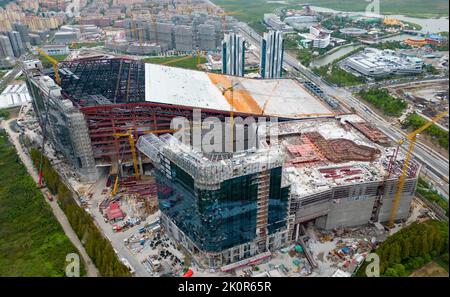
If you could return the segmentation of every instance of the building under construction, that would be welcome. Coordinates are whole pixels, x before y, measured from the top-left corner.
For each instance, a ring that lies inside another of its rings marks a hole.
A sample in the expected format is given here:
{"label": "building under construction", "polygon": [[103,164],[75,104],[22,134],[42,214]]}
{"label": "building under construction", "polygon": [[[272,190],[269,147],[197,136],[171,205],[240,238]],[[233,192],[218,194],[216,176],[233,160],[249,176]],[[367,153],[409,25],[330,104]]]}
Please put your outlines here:
{"label": "building under construction", "polygon": [[[364,225],[371,222],[386,222],[390,219],[393,202],[404,157],[397,154],[395,148],[378,145],[354,128],[353,124],[363,120],[354,116],[345,116],[337,119],[317,119],[306,121],[289,121],[278,124],[277,135],[278,140],[268,144],[264,138],[252,149],[230,155],[202,153],[182,143],[171,135],[146,135],[140,138],[137,145],[139,150],[151,159],[156,168],[156,176],[162,223],[169,234],[188,249],[204,267],[220,268],[224,271],[232,270],[250,258],[257,261],[283,246],[300,238],[302,223],[313,222],[317,227],[329,230]],[[394,220],[402,220],[408,218],[420,168],[417,163],[412,162],[409,167]]]}
{"label": "building under construction", "polygon": [[[133,60],[114,58],[63,62],[59,64],[60,86],[55,83],[53,73],[48,73],[37,63],[30,61],[24,62],[24,70],[35,110],[43,131],[58,152],[62,153],[80,176],[87,181],[95,181],[101,168],[106,168],[114,175],[134,168],[143,175],[145,166],[155,166],[159,205],[165,229],[194,255],[198,255],[205,267],[231,269],[246,259],[265,257],[272,251],[299,238],[301,224],[312,222],[321,228],[328,229],[362,225],[371,222],[385,222],[389,220],[404,156],[389,144],[381,132],[356,115],[335,115],[331,106],[320,98],[312,95],[303,84],[293,79],[252,79],[144,63]],[[256,125],[253,129],[265,131],[254,146],[247,146],[244,150],[223,154],[205,153],[180,142],[169,134],[172,120],[176,117],[194,120],[197,110],[200,118],[215,117],[224,123],[233,111],[236,119],[250,116],[260,118],[278,117],[279,123]],[[409,167],[395,219],[404,219],[408,217],[420,167],[414,160]],[[134,142],[129,139],[137,141],[138,150],[134,151]]]}
{"label": "building under construction", "polygon": [[[158,133],[167,132],[174,117],[193,118],[193,109],[201,109],[201,119],[214,116],[224,121],[232,109],[237,117],[252,115],[260,117],[279,116],[286,118],[292,118],[334,115],[325,104],[308,93],[301,83],[291,79],[269,80],[260,80],[222,75],[153,64],[145,64],[139,61],[117,58],[112,59],[86,59],[59,63],[60,86],[54,82],[54,74],[38,67],[29,67],[25,70],[28,85],[36,113],[49,138],[85,181],[96,181],[98,168],[111,166],[111,164],[132,165],[131,147],[127,138],[117,138],[114,134],[132,133],[135,140],[147,133]],[[229,90],[234,84],[234,92]],[[142,162],[138,163],[142,172]]]}

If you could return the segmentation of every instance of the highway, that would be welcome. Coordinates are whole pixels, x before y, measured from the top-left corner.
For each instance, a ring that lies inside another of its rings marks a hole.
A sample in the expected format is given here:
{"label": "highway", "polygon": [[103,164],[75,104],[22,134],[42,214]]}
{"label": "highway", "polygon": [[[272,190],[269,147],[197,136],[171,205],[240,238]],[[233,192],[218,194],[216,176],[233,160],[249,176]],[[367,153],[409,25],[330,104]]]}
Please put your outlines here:
{"label": "highway", "polygon": [[[405,136],[405,133],[398,128],[387,122],[381,117],[375,113],[365,104],[353,96],[351,92],[343,88],[339,88],[328,83],[323,80],[309,69],[300,64],[298,60],[285,52],[284,59],[284,68],[289,72],[295,75],[300,75],[311,81],[321,88],[324,92],[338,100],[345,109],[346,112],[351,112],[351,108],[354,108],[355,112],[361,116],[374,126],[381,130],[393,140],[397,142]],[[420,135],[417,141],[414,152],[415,159],[422,163],[427,176],[441,194],[448,198],[449,192],[448,174],[449,170],[449,161],[444,157],[427,146],[420,142]],[[237,30],[245,39],[249,43],[255,47],[258,55],[260,48],[261,36],[245,23],[239,23]]]}

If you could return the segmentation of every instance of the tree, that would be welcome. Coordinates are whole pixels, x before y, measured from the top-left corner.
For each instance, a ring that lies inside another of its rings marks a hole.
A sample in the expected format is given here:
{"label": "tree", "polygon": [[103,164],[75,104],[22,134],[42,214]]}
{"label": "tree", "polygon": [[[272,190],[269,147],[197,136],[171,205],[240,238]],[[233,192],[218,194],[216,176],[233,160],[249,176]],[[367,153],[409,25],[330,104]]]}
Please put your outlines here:
{"label": "tree", "polygon": [[408,259],[410,255],[411,245],[411,244],[410,240],[404,240],[403,245],[401,258],[404,259]]}
{"label": "tree", "polygon": [[401,277],[402,276],[406,276],[407,274],[406,270],[404,266],[405,265],[399,264],[395,264],[393,267],[394,271],[395,270],[397,274],[397,276]]}
{"label": "tree", "polygon": [[384,274],[384,276],[391,277],[397,277],[399,276],[397,272],[394,268],[388,268]]}

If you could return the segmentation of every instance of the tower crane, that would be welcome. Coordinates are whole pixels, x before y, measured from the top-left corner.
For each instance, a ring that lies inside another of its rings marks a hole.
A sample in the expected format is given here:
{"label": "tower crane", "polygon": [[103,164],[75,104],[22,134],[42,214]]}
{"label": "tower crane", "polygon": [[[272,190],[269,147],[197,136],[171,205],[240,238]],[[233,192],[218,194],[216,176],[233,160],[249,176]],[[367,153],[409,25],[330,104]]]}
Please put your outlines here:
{"label": "tower crane", "polygon": [[393,227],[397,212],[398,207],[405,182],[407,176],[407,172],[417,138],[417,134],[418,135],[440,119],[449,113],[449,111],[444,111],[429,121],[421,127],[412,132],[408,134],[402,139],[398,142],[397,153],[401,145],[402,145],[407,141],[409,141],[409,145],[401,171],[401,174],[399,179],[397,189],[393,201],[388,223],[388,227]]}
{"label": "tower crane", "polygon": [[234,128],[234,87],[235,87],[240,84],[238,82],[231,85],[231,86],[222,90],[222,95],[226,95],[224,94],[228,91],[230,91],[231,98],[230,111],[230,142],[233,148],[234,145],[233,144],[234,138],[233,140]]}
{"label": "tower crane", "polygon": [[52,64],[55,75],[55,80],[58,85],[61,85],[61,81],[59,73],[58,65],[58,61],[49,55],[41,49],[36,47],[37,48],[35,48],[38,53],[44,57]]}
{"label": "tower crane", "polygon": [[[136,141],[134,137],[132,129],[129,129],[127,133],[114,133],[113,135],[115,138],[126,137],[128,138],[130,144],[133,164],[134,172],[136,179],[139,179],[140,177],[137,160],[135,147]],[[141,132],[144,134],[153,134],[172,133],[177,131],[178,130],[170,129],[163,129],[161,130],[152,130]],[[112,193],[114,196],[117,192],[119,179],[117,174],[115,180],[114,185]]]}
{"label": "tower crane", "polygon": [[270,100],[271,98],[272,100],[273,94],[278,87],[281,81],[279,79],[273,88],[269,95],[269,98],[265,101],[261,111],[261,115],[264,115],[265,110]]}

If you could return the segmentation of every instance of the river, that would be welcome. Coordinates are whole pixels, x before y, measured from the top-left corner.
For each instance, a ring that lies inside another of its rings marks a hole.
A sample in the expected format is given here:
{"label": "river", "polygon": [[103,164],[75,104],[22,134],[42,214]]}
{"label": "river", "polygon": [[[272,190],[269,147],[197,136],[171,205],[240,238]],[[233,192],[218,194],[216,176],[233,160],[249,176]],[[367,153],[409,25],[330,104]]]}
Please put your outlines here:
{"label": "river", "polygon": [[349,46],[343,47],[332,53],[318,58],[311,61],[310,66],[311,67],[320,67],[326,65],[343,56],[349,53],[355,49],[359,47],[361,47],[361,45],[351,45]]}

